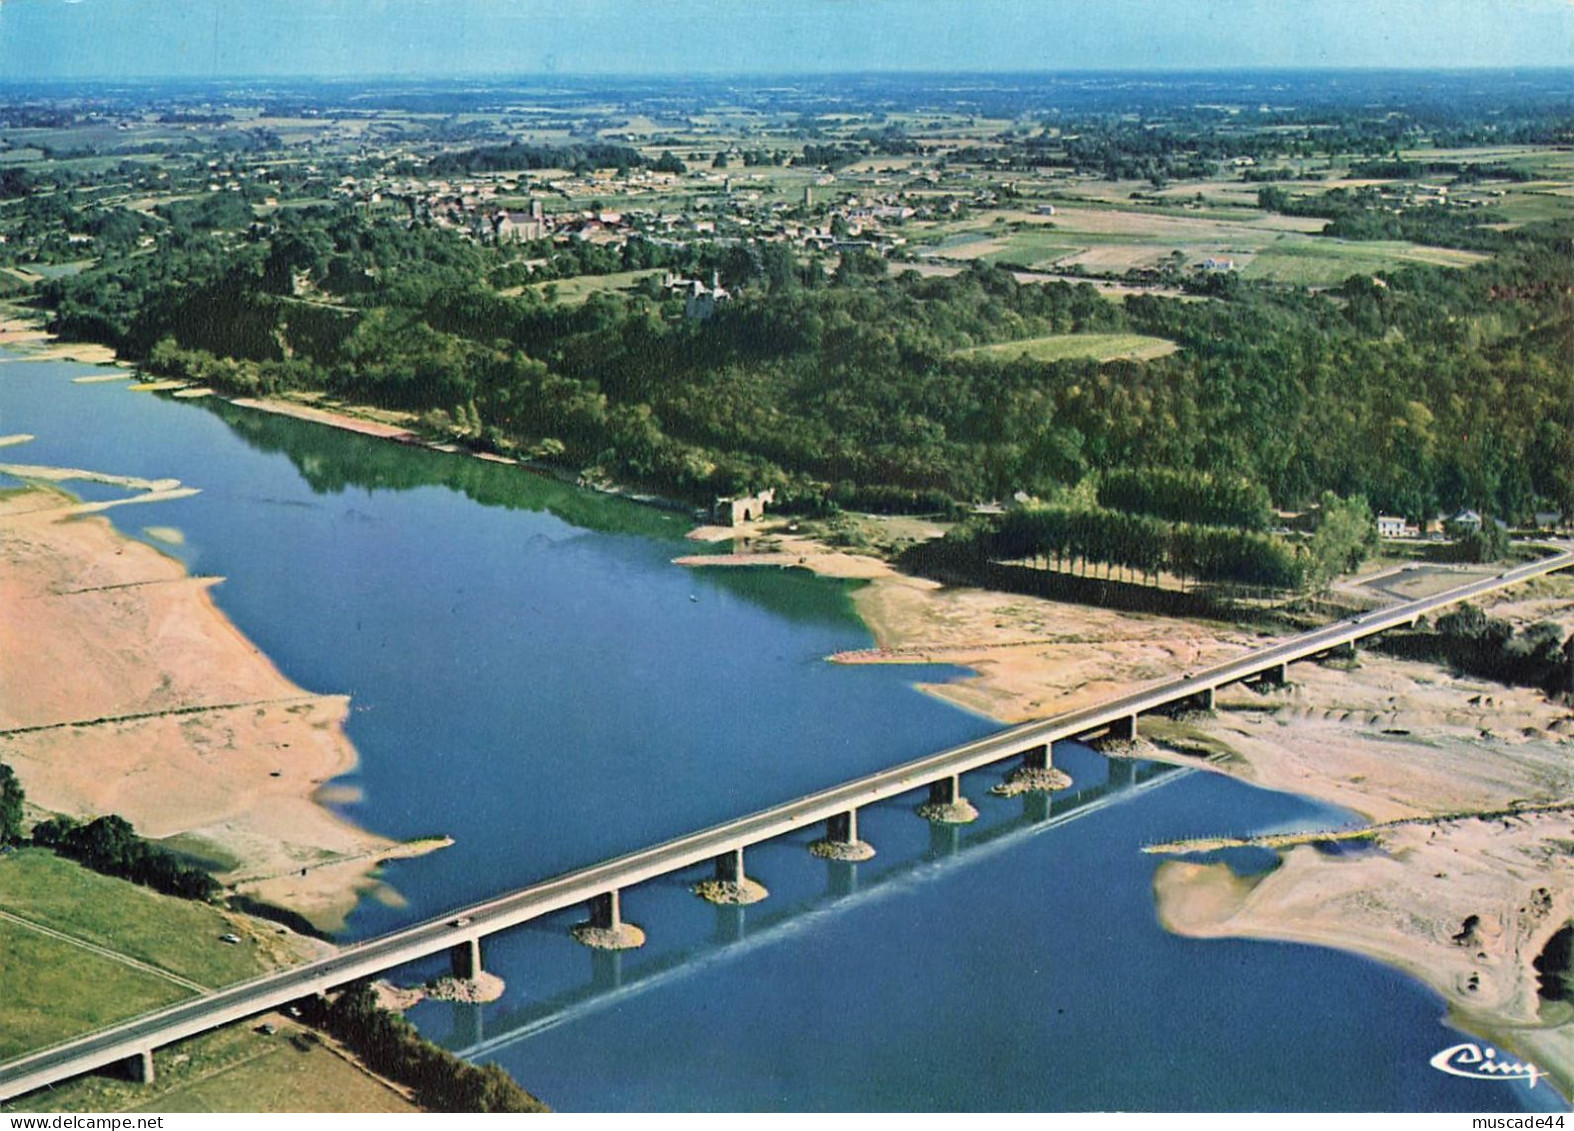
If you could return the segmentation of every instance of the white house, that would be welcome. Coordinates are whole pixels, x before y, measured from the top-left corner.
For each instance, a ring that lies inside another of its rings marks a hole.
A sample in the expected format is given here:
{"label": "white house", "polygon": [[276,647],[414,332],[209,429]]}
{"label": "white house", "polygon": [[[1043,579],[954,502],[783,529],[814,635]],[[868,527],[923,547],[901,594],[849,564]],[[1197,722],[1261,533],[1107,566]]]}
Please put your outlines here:
{"label": "white house", "polygon": [[1404,517],[1383,514],[1379,514],[1376,519],[1379,536],[1386,539],[1400,538],[1406,534],[1406,523]]}

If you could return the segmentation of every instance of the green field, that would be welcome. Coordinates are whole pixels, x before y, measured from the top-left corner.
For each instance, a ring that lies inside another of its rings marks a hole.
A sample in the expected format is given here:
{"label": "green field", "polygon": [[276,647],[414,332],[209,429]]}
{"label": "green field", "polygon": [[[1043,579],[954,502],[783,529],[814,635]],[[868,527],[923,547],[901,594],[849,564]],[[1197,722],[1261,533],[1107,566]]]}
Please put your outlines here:
{"label": "green field", "polygon": [[1110,334],[1074,334],[1054,335],[976,347],[958,352],[957,356],[989,356],[1001,359],[1013,359],[1024,356],[1040,361],[1057,361],[1071,359],[1089,359],[1104,361],[1119,359],[1146,360],[1167,355],[1179,348],[1172,342],[1160,338],[1128,333]]}
{"label": "green field", "polygon": [[[170,897],[86,869],[45,850],[29,849],[0,857],[0,911],[15,918],[0,918],[0,1059],[58,1041],[196,994],[191,983],[214,988],[303,960],[310,943],[265,923],[227,912],[218,907]],[[238,945],[221,941],[227,933],[240,937]]]}
{"label": "green field", "polygon": [[643,279],[652,276],[660,277],[660,272],[644,270],[611,273],[598,276],[582,276],[529,285],[538,292],[545,294],[548,287],[555,288],[556,302],[572,305],[583,304],[593,294],[627,290]]}
{"label": "green field", "polygon": [[[937,241],[929,241],[941,257],[955,261],[978,259],[1048,271],[1080,267],[1091,275],[1121,277],[1128,271],[1161,268],[1178,254],[1184,268],[1192,269],[1208,258],[1232,260],[1243,277],[1306,286],[1329,286],[1357,274],[1367,274],[1417,264],[1463,267],[1488,258],[1481,254],[1396,241],[1344,241],[1314,234],[1321,222],[1282,217],[1247,209],[1159,209],[1112,205],[1108,207],[1062,206],[1052,219],[1024,219],[1022,214],[1006,214],[1007,224],[993,217],[933,228]],[[1560,203],[1555,197],[1522,197],[1516,202],[1528,217],[1554,214]]]}
{"label": "green field", "polygon": [[[275,937],[214,906],[162,895],[151,890],[96,873],[44,850],[27,850],[8,856],[0,865],[0,910],[168,971],[211,988],[256,976],[278,965],[267,958]],[[220,937],[233,932],[247,940],[243,946],[223,943]]]}
{"label": "green field", "polygon": [[6,920],[0,920],[0,1061],[192,996],[190,991],[175,983],[125,966],[110,959]]}
{"label": "green field", "polygon": [[1574,196],[1566,195],[1567,190],[1553,191],[1543,188],[1534,190],[1521,190],[1511,189],[1492,207],[1508,221],[1514,223],[1523,223],[1574,218]]}
{"label": "green field", "polygon": [[1265,247],[1244,264],[1241,271],[1245,277],[1308,286],[1334,285],[1353,275],[1368,274],[1422,264],[1451,267],[1465,267],[1490,257],[1479,253],[1423,246],[1393,241],[1347,241],[1314,237],[1298,240],[1287,239]]}
{"label": "green field", "polygon": [[155,1082],[148,1086],[104,1074],[78,1078],[7,1105],[7,1109],[19,1112],[410,1112],[419,1110],[392,1089],[337,1054],[313,1033],[279,1015],[267,1018],[278,1030],[270,1036],[260,1031],[261,1019],[215,1031],[155,1052]]}
{"label": "green field", "polygon": [[[30,849],[0,857],[0,912],[26,921],[0,916],[0,1061],[191,997],[197,992],[183,980],[216,988],[302,959],[309,944],[270,925],[208,905],[173,898],[93,872],[44,850]],[[75,1079],[6,1108],[24,1111],[415,1111],[400,1095],[285,1019],[273,1017],[279,1032],[265,1036],[254,1023],[231,1026],[156,1053],[156,1082],[151,1088],[103,1074]],[[240,937],[238,945],[221,941],[226,933]]]}

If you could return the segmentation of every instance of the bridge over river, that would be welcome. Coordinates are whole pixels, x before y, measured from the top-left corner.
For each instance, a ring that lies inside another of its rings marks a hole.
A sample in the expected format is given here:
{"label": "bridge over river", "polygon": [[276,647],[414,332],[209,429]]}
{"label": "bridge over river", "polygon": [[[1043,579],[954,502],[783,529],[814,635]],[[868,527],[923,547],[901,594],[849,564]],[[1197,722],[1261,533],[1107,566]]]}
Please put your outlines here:
{"label": "bridge over river", "polygon": [[142,1079],[151,1079],[153,1049],[444,951],[451,954],[456,975],[472,976],[481,969],[481,939],[573,905],[588,904],[593,926],[619,928],[619,893],[627,887],[713,860],[719,881],[744,882],[744,852],[749,847],[824,820],[830,843],[856,847],[858,809],[927,788],[930,801],[941,806],[961,802],[960,777],[968,771],[1018,758],[1030,769],[1049,769],[1054,741],[1105,735],[1134,738],[1142,714],[1179,706],[1211,708],[1217,688],[1250,679],[1284,683],[1288,664],[1354,648],[1358,641],[1399,626],[1408,626],[1436,610],[1574,565],[1574,550],[1559,546],[1543,558],[1432,596],[1387,607],[1275,642],[1235,659],[1158,682],[1103,703],[1019,726],[659,844],[553,878],[387,935],[345,946],[329,957],[210,993],[0,1065],[0,1101],[80,1074],[124,1062]]}

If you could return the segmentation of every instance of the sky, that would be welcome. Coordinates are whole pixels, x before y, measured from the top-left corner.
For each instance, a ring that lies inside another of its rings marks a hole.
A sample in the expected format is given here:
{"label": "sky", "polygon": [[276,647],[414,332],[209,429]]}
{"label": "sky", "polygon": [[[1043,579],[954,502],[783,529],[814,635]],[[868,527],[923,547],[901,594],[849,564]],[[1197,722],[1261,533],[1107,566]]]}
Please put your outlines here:
{"label": "sky", "polygon": [[0,80],[273,77],[430,77],[573,74],[774,74],[861,71],[1017,71],[1199,69],[1298,67],[1415,68],[1574,66],[1574,0],[550,0],[0,0]]}

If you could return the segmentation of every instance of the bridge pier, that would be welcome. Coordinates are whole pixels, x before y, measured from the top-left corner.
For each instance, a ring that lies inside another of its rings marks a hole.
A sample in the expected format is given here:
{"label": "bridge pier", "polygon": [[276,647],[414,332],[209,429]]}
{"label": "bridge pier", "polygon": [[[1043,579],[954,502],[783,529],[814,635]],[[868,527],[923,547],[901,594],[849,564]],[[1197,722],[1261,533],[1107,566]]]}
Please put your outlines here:
{"label": "bridge pier", "polygon": [[1288,685],[1288,663],[1284,662],[1272,666],[1264,670],[1259,676],[1257,682],[1260,687],[1269,688],[1281,688]]}
{"label": "bridge pier", "polygon": [[929,800],[917,808],[918,814],[935,823],[948,824],[965,824],[976,820],[979,814],[974,806],[961,794],[960,775],[952,775],[931,783],[929,789]]}
{"label": "bridge pier", "polygon": [[1116,740],[1131,741],[1136,739],[1138,735],[1138,718],[1136,714],[1114,719],[1109,725],[1108,738]]}
{"label": "bridge pier", "polygon": [[810,852],[819,857],[835,861],[856,862],[872,858],[876,853],[872,846],[858,838],[857,810],[853,809],[827,818],[825,836],[809,845]]}
{"label": "bridge pier", "polygon": [[741,847],[715,858],[714,865],[716,879],[723,882],[741,883],[746,877],[744,861],[744,851]]}
{"label": "bridge pier", "polygon": [[702,881],[694,887],[695,893],[710,902],[718,904],[747,904],[760,901],[768,895],[767,889],[761,884],[747,876],[744,867],[744,850],[741,846],[715,857],[715,879]]}
{"label": "bridge pier", "polygon": [[1198,710],[1212,712],[1215,708],[1215,688],[1209,687],[1198,693],[1192,700]]}
{"label": "bridge pier", "polygon": [[124,1062],[128,1077],[134,1082],[144,1084],[151,1084],[155,1082],[156,1076],[152,1049],[146,1049],[136,1054]]}
{"label": "bridge pier", "polygon": [[590,901],[591,924],[601,929],[614,929],[621,924],[620,909],[620,893],[616,890],[595,897]]}
{"label": "bridge pier", "polygon": [[1052,744],[1044,743],[1024,750],[1021,764],[1010,772],[1002,783],[992,788],[990,792],[995,795],[1010,796],[1032,792],[1046,793],[1067,788],[1072,784],[1069,775],[1053,766],[1052,755]]}
{"label": "bridge pier", "polygon": [[571,928],[571,933],[576,940],[587,946],[600,950],[619,950],[636,948],[643,945],[646,940],[644,932],[638,927],[622,920],[620,910],[620,891],[614,889],[591,898],[589,902],[590,920]]}
{"label": "bridge pier", "polygon": [[472,938],[456,945],[449,950],[452,976],[457,980],[468,981],[476,979],[483,971],[480,942],[479,938]]}

